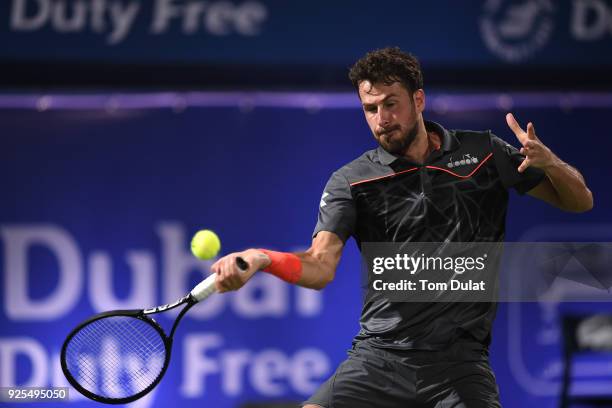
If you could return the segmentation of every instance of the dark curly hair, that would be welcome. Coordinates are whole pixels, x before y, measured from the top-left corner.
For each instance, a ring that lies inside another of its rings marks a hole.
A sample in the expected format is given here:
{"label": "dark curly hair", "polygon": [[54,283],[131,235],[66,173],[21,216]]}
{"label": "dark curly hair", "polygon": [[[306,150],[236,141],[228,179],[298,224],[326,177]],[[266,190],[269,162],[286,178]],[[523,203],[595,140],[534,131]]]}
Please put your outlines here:
{"label": "dark curly hair", "polygon": [[369,52],[352,66],[349,73],[349,78],[354,86],[358,91],[359,83],[366,80],[372,83],[382,83],[386,85],[390,85],[395,82],[399,82],[412,94],[417,90],[423,88],[423,78],[419,61],[411,54],[403,52],[399,47],[387,47]]}

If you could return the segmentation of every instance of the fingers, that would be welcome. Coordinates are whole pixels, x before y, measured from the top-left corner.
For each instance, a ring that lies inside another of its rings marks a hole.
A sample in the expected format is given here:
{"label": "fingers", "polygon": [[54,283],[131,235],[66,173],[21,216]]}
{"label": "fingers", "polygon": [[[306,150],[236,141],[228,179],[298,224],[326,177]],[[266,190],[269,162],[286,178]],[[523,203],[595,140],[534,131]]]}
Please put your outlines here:
{"label": "fingers", "polygon": [[228,281],[228,285],[231,290],[237,290],[243,286],[244,284],[242,277],[241,278],[242,273],[237,266],[235,256],[228,264],[228,271],[224,278]]}
{"label": "fingers", "polygon": [[527,157],[528,158],[525,158],[518,168],[518,172],[521,173],[525,171],[531,164],[531,160]]}
{"label": "fingers", "polygon": [[519,151],[522,155],[527,156],[534,151],[537,151],[537,147],[538,147],[536,142],[532,140],[528,140],[524,145]]}
{"label": "fingers", "polygon": [[524,131],[520,126],[514,117],[512,113],[508,113],[506,116],[506,120],[508,125],[510,128],[515,134],[515,135],[519,140],[522,144],[526,139],[526,136]]}
{"label": "fingers", "polygon": [[223,279],[222,278],[222,268],[224,261],[225,256],[216,261],[211,267],[211,272],[215,274],[216,274],[215,282],[215,286],[218,292],[222,293],[226,291],[226,285]]}
{"label": "fingers", "polygon": [[525,144],[524,146],[527,150],[532,149],[537,147],[538,143],[536,141],[532,140],[528,140]]}
{"label": "fingers", "polygon": [[221,288],[220,292],[224,292],[232,290],[231,282],[229,276],[231,272],[229,266],[228,257],[224,257],[223,261],[221,265],[220,272],[217,276],[216,282],[217,280],[219,283],[219,287]]}
{"label": "fingers", "polygon": [[216,274],[215,285],[218,291],[221,293],[238,289],[244,285],[244,282],[241,276],[242,273],[236,265],[236,255],[232,254],[233,255],[228,255],[218,260],[211,268],[212,272]]}
{"label": "fingers", "polygon": [[517,169],[518,173],[523,173],[528,167],[541,168],[549,166],[554,156],[551,154],[550,149],[546,148],[538,138],[535,132],[535,128],[532,122],[527,123],[527,131],[525,132],[520,127],[511,113],[507,113],[506,119],[509,126],[513,131],[523,146],[519,151],[522,155],[526,156]]}
{"label": "fingers", "polygon": [[527,126],[527,137],[531,140],[537,140],[537,137],[535,133],[535,129],[533,123],[531,122],[529,122]]}

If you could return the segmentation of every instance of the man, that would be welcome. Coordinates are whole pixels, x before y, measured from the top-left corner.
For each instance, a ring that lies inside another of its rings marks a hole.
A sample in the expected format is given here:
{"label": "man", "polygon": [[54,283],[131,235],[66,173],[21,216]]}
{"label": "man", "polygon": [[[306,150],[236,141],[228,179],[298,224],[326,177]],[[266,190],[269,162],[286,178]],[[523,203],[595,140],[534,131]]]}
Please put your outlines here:
{"label": "man", "polygon": [[[522,146],[519,151],[488,132],[454,131],[424,120],[425,96],[419,62],[412,56],[394,47],[369,52],[352,67],[349,76],[358,93],[367,122],[379,146],[336,171],[326,185],[312,244],[305,253],[291,254],[255,249],[228,255],[214,264],[211,269],[218,274],[217,287],[221,292],[239,289],[258,270],[265,270],[289,282],[320,290],[332,280],[346,240],[352,235],[360,247],[362,242],[498,242],[503,240],[509,188],[531,195],[566,211],[581,212],[593,208],[592,195],[579,172],[559,159],[537,137],[532,122],[524,130],[509,112],[505,119]],[[366,297],[360,322],[361,328],[346,359],[336,372],[305,404],[306,408],[374,407],[500,407],[497,385],[488,361],[488,348],[495,307],[493,303],[393,303],[385,299]],[[241,256],[251,265],[248,271],[240,273],[235,266],[235,256]]]}

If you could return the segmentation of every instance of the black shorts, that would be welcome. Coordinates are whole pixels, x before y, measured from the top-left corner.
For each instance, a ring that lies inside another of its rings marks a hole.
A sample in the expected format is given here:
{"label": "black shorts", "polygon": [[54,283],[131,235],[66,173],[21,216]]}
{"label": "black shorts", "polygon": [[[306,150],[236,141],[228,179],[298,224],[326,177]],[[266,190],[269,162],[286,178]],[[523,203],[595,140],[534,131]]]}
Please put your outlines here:
{"label": "black shorts", "polygon": [[340,365],[332,377],[326,381],[312,397],[302,405],[313,404],[326,408],[405,408],[409,407],[430,408],[500,408],[498,387],[488,361],[488,351],[483,346],[472,343],[458,343],[442,351],[400,350],[377,348],[363,341],[356,344],[348,353],[349,357]]}

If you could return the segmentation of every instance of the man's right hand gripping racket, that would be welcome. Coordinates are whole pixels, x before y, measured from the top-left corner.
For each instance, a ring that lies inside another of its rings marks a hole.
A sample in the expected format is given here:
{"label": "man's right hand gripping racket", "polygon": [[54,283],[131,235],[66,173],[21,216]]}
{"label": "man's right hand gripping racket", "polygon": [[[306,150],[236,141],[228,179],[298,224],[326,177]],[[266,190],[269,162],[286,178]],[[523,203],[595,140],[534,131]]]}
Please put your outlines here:
{"label": "man's right hand gripping racket", "polygon": [[[67,336],[61,351],[61,367],[67,379],[74,388],[87,397],[96,401],[111,404],[121,404],[131,402],[147,394],[159,383],[169,364],[173,337],[180,320],[191,307],[216,292],[215,283],[216,274],[212,274],[192,289],[190,293],[172,303],[145,310],[118,310],[101,313],[90,318],[80,324]],[[173,309],[185,305],[174,321],[169,336],[150,315]],[[236,263],[240,270],[248,270],[249,264],[238,256]]]}

